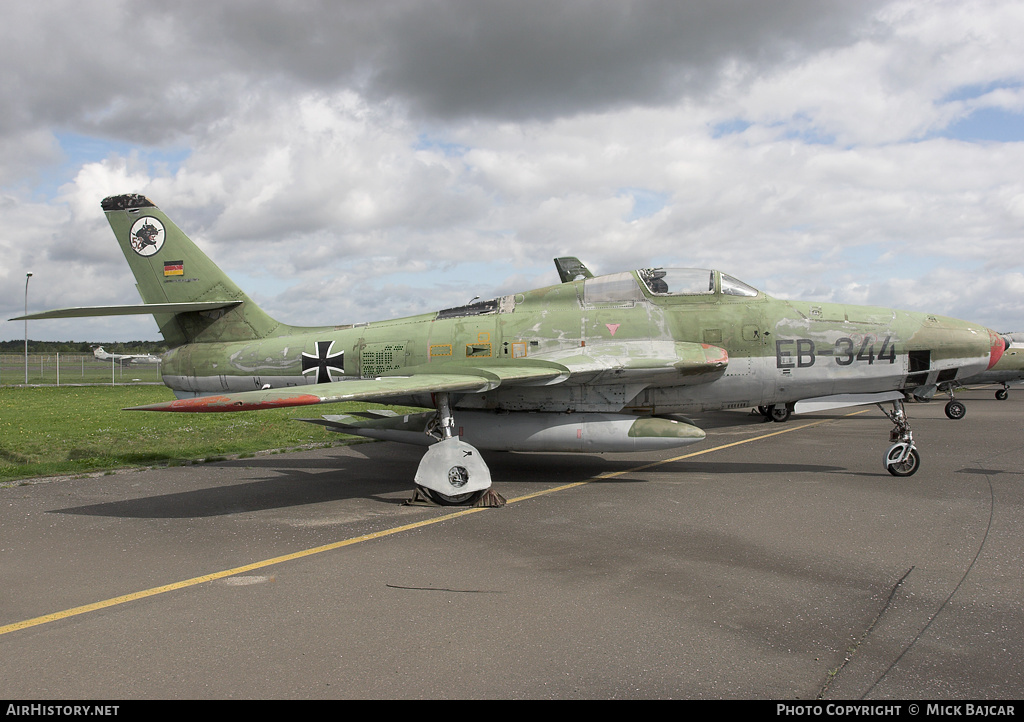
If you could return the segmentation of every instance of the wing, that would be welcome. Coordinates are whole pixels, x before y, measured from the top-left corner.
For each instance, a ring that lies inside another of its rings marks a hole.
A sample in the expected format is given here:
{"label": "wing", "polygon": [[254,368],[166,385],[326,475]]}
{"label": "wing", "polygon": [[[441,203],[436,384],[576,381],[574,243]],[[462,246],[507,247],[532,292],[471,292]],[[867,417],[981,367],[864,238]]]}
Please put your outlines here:
{"label": "wing", "polygon": [[265,390],[206,396],[135,407],[128,410],[197,412],[217,412],[255,410],[363,400],[385,401],[392,398],[431,393],[481,393],[503,386],[527,386],[568,384],[634,384],[638,389],[648,385],[680,384],[685,385],[710,382],[724,373],[729,360],[726,351],[718,347],[694,343],[623,343],[584,347],[560,354],[552,360],[526,359],[504,365],[470,366],[452,363],[433,363],[428,366],[408,367],[374,379],[360,379]]}
{"label": "wing", "polygon": [[[129,408],[128,410],[196,412],[219,412],[256,410],[362,400],[384,400],[416,394],[450,392],[479,393],[497,387],[502,381],[501,375],[478,369],[466,369],[464,373],[422,373],[409,376],[393,376],[326,383],[266,390],[207,396]],[[561,375],[558,369],[534,369],[526,373],[509,373],[506,378],[521,381],[556,378]]]}

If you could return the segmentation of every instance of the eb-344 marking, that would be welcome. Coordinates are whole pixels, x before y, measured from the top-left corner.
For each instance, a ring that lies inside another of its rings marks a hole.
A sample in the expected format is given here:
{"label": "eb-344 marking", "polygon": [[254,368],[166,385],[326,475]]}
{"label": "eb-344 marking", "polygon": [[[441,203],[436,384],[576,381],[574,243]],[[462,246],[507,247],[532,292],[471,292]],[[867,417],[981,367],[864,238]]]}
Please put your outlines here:
{"label": "eb-344 marking", "polygon": [[858,362],[870,364],[879,363],[895,364],[896,356],[895,344],[889,335],[885,337],[876,353],[876,345],[877,339],[873,336],[868,335],[858,342],[849,337],[838,338],[829,348],[818,348],[813,340],[805,338],[789,339],[780,339],[775,341],[777,368],[804,368],[813,366],[819,356],[831,356],[838,366],[848,366]]}

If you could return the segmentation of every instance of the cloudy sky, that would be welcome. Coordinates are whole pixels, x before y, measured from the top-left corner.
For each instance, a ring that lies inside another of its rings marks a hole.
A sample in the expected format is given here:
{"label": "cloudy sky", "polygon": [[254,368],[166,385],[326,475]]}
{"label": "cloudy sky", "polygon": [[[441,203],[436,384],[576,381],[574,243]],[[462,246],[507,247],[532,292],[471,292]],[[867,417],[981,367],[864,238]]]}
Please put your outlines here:
{"label": "cloudy sky", "polygon": [[[656,265],[718,267],[778,297],[894,306],[969,318],[1002,330],[1024,330],[1024,6],[1020,1],[717,0],[704,2],[617,0],[210,1],[40,0],[3,4],[0,50],[0,319],[22,314],[26,273],[30,271],[29,309],[139,302],[132,278],[100,210],[102,197],[134,191],[149,196],[275,318],[293,324],[350,323],[417,313],[557,282],[552,257],[575,254],[597,273]],[[150,317],[119,319],[32,322],[31,338],[56,340],[158,339]],[[23,338],[23,323],[3,321],[0,340]]]}

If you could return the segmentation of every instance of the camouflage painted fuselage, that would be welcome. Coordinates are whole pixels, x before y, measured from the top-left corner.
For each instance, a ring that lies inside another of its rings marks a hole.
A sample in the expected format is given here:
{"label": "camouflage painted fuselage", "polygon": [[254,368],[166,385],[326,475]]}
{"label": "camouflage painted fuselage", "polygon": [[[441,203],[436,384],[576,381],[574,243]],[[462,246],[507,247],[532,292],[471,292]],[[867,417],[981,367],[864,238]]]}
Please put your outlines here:
{"label": "camouflage painted fuselage", "polygon": [[[980,325],[939,316],[874,307],[783,301],[762,294],[739,296],[723,292],[723,274],[710,272],[715,290],[698,294],[659,294],[651,291],[636,272],[581,280],[424,315],[345,327],[306,329],[285,327],[286,333],[257,340],[189,342],[164,356],[164,381],[181,396],[244,391],[436,371],[441,374],[461,365],[478,369],[549,363],[575,370],[569,379],[461,395],[457,408],[563,412],[623,412],[646,415],[780,404],[833,394],[925,389],[985,372],[1004,346],[1002,340]],[[432,407],[430,394],[417,394],[393,402]],[[684,370],[677,365],[684,356],[693,360]]]}

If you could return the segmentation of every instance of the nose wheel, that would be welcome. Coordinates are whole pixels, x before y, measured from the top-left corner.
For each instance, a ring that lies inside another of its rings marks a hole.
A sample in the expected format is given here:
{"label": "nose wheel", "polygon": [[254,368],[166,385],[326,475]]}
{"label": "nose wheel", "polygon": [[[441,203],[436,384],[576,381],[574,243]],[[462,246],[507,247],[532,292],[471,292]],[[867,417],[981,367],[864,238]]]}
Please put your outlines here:
{"label": "nose wheel", "polygon": [[920,454],[913,445],[898,443],[892,445],[887,453],[885,463],[887,471],[894,476],[905,477],[913,475],[920,466]]}
{"label": "nose wheel", "polygon": [[919,470],[921,462],[920,455],[914,444],[912,433],[902,400],[894,400],[891,412],[878,403],[879,409],[893,422],[894,427],[890,434],[890,440],[892,444],[887,451],[884,461],[885,468],[892,475],[898,477],[909,477]]}

